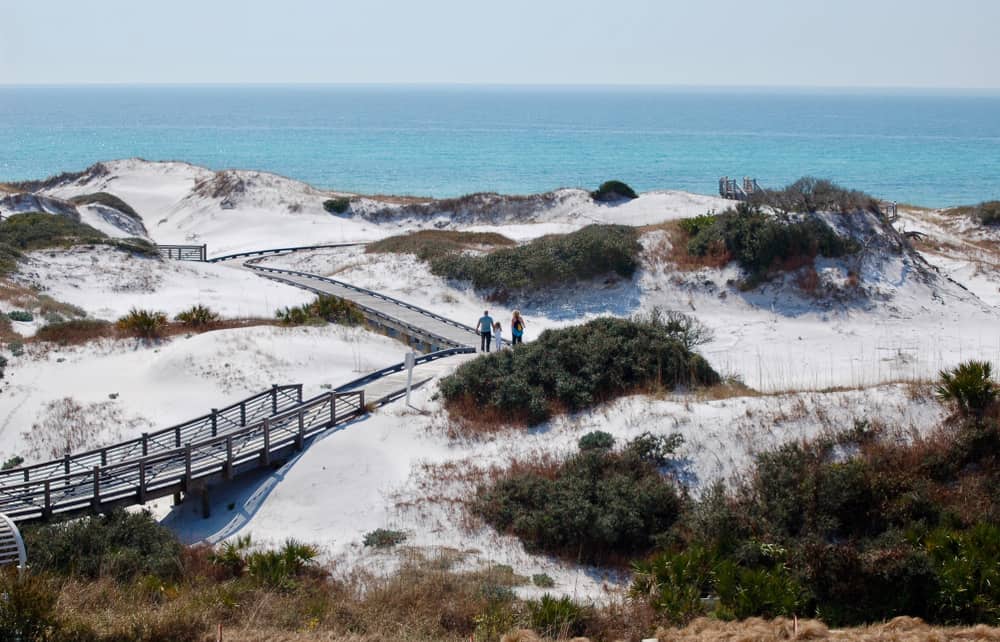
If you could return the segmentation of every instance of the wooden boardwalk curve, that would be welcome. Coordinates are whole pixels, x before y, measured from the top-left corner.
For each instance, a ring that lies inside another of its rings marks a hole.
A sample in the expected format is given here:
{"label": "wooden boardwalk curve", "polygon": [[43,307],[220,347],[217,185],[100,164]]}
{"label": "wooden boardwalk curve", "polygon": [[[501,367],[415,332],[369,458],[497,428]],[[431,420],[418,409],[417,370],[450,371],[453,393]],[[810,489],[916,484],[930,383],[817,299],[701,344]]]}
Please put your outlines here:
{"label": "wooden boardwalk curve", "polygon": [[[178,425],[102,448],[66,456],[61,459],[0,471],[0,511],[19,523],[84,512],[101,512],[116,506],[140,504],[163,496],[201,493],[204,513],[208,514],[208,486],[230,480],[242,473],[271,466],[304,449],[315,436],[365,415],[371,407],[390,402],[405,395],[406,368],[401,362],[342,385],[331,391],[303,401],[301,384],[277,386]],[[448,357],[466,359],[475,352],[476,329],[399,300],[332,279],[290,270],[283,270],[257,265],[263,256],[291,252],[299,248],[283,248],[219,257],[228,261],[254,256],[243,264],[264,277],[315,292],[344,298],[358,305],[370,322],[402,335],[408,343],[429,353],[417,357],[413,380],[414,387],[430,380],[452,365],[441,362]]]}

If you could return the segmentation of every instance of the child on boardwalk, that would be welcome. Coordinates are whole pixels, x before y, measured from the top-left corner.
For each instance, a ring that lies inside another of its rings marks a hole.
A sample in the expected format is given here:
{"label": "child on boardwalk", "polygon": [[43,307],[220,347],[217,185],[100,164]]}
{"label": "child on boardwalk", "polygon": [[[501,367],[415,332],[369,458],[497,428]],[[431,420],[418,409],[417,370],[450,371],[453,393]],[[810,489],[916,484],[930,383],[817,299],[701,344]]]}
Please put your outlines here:
{"label": "child on boardwalk", "polygon": [[502,324],[498,321],[493,324],[493,333],[494,349],[499,352],[502,348]]}

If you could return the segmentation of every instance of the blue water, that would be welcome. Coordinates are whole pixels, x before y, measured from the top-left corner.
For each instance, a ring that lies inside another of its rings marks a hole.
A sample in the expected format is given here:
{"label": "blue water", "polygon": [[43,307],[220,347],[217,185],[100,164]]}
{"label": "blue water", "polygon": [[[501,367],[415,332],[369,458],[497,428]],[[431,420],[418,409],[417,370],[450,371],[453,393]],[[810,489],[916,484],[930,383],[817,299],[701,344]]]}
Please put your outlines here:
{"label": "blue water", "polygon": [[641,191],[666,187],[714,194],[719,176],[756,176],[762,185],[781,186],[803,175],[826,177],[884,198],[936,207],[1000,198],[1000,93],[952,93],[726,90],[641,88],[381,87],[172,87],[0,87],[0,181],[35,178],[83,168],[96,161],[135,156],[156,160],[179,159],[217,169],[233,167],[269,170],[323,187],[360,192],[452,196],[479,190],[526,194],[564,186],[592,187],[609,178],[620,178]]}

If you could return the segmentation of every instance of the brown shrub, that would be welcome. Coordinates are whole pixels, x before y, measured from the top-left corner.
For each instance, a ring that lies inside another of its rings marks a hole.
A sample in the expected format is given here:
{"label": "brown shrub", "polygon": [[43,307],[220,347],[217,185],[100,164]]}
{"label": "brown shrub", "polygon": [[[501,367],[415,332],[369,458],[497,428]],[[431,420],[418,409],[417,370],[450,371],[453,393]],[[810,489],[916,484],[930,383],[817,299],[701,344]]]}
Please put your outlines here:
{"label": "brown shrub", "polygon": [[113,324],[107,321],[92,319],[76,319],[68,321],[48,324],[38,329],[32,340],[55,343],[62,345],[78,345],[102,338],[116,337],[117,333]]}

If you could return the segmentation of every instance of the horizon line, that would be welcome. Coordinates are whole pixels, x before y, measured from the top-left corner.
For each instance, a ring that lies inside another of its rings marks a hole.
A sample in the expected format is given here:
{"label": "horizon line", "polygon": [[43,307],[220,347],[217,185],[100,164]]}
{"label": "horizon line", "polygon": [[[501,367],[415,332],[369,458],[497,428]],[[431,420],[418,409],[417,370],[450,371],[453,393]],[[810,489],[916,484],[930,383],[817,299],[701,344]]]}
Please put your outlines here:
{"label": "horizon line", "polygon": [[845,91],[868,92],[886,91],[897,92],[947,92],[1000,93],[1000,87],[972,86],[871,85],[720,84],[660,83],[562,83],[530,82],[437,82],[429,81],[381,82],[337,82],[311,81],[295,82],[243,81],[144,82],[122,81],[83,81],[79,82],[54,82],[0,83],[0,88],[8,89],[53,88],[168,88],[172,87],[199,88],[245,87],[252,88],[502,88],[565,89],[660,89],[664,90],[747,91],[761,90],[768,91]]}

